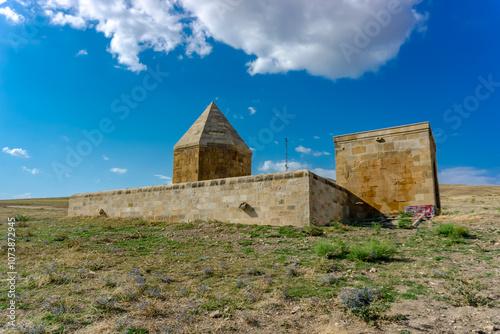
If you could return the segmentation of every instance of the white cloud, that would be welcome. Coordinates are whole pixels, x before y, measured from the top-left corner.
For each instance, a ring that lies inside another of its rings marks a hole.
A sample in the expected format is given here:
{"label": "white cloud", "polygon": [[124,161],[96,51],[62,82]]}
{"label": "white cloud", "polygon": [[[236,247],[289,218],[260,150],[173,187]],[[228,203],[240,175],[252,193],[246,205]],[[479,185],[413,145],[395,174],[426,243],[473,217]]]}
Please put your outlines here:
{"label": "white cloud", "polygon": [[158,174],[154,175],[154,176],[159,178],[166,181],[164,182],[168,184],[171,183],[171,179],[172,181],[171,177],[166,176],[159,174]]}
{"label": "white cloud", "polygon": [[87,27],[88,23],[86,19],[82,17],[66,14],[62,12],[53,12],[47,9],[46,13],[50,18],[52,24],[57,25],[69,25],[73,28],[78,29],[84,29]]}
{"label": "white cloud", "polygon": [[305,154],[311,154],[311,152],[314,157],[318,157],[324,155],[330,155],[330,153],[325,151],[312,151],[312,149],[311,148],[307,148],[301,145],[297,147],[295,149],[296,153],[297,152]]}
{"label": "white cloud", "polygon": [[[146,70],[138,55],[146,49],[167,53],[182,44],[188,57],[195,53],[201,56],[209,54],[213,49],[206,41],[212,38],[254,57],[247,65],[249,74],[279,73],[304,70],[313,75],[334,79],[346,77],[357,78],[369,71],[375,71],[390,60],[396,58],[400,48],[408,39],[412,31],[424,31],[428,15],[416,11],[414,6],[422,0],[360,0],[342,1],[320,0],[254,0],[250,1],[232,0],[181,0],[175,1],[141,0],[37,0],[54,25],[69,25],[77,29],[92,27],[110,39],[108,51],[117,57],[118,63],[133,71]],[[395,11],[388,7],[388,3],[399,3]]]}
{"label": "white cloud", "polygon": [[111,168],[110,171],[114,173],[121,174],[123,174],[127,172],[127,169],[117,168]]}
{"label": "white cloud", "polygon": [[21,199],[32,198],[32,193],[24,193],[22,194],[14,195],[13,198],[16,199]]}
{"label": "white cloud", "polygon": [[4,147],[2,150],[3,152],[11,155],[17,157],[30,158],[30,157],[29,153],[25,150],[20,148],[9,149],[8,147]]}
{"label": "white cloud", "polygon": [[314,136],[314,139],[319,139],[321,137],[318,136]]}
{"label": "white cloud", "polygon": [[310,149],[312,148],[307,148],[301,145],[297,147],[296,146],[295,151],[298,152],[305,154],[310,154],[312,150]]}
{"label": "white cloud", "polygon": [[[279,172],[286,171],[285,162],[285,160],[276,162],[270,161],[272,160],[267,160],[258,167],[258,170],[264,172]],[[297,162],[292,160],[288,162],[288,170],[294,170],[307,169],[311,166],[307,165],[309,164]]]}
{"label": "white cloud", "polygon": [[312,169],[312,172],[317,174],[318,175],[323,177],[332,179],[336,179],[336,172],[335,170],[331,170],[319,168],[316,168]]}
{"label": "white cloud", "polygon": [[328,155],[326,156],[330,155],[330,153],[325,151],[321,152],[319,151],[315,151],[311,154],[313,154],[313,156],[317,157],[323,155]]}
{"label": "white cloud", "polygon": [[[298,162],[293,160],[288,162],[289,171],[305,169],[311,170],[312,172],[317,174],[323,177],[327,178],[336,179],[336,174],[335,170],[331,170],[320,168],[311,168],[310,164]],[[267,160],[258,167],[258,170],[265,173],[282,172],[286,170],[285,165],[285,160],[279,161],[275,161]]]}
{"label": "white cloud", "polygon": [[250,111],[250,115],[252,115],[256,113],[256,110],[252,107],[248,107],[249,111]]}
{"label": "white cloud", "polygon": [[83,49],[79,51],[78,52],[75,56],[76,57],[86,55],[88,55],[88,53],[86,49]]}
{"label": "white cloud", "polygon": [[278,145],[279,145],[279,142],[278,141],[274,141],[275,144]]}
{"label": "white cloud", "polygon": [[256,149],[251,147],[250,148],[251,151],[256,151]]}
{"label": "white cloud", "polygon": [[102,155],[102,158],[105,160],[109,160],[109,157],[105,156],[107,155]]}
{"label": "white cloud", "polygon": [[6,0],[0,0],[0,5],[6,2]]}
{"label": "white cloud", "polygon": [[161,179],[167,180],[171,180],[171,177],[166,176],[159,174],[157,174],[153,176],[158,177]]}
{"label": "white cloud", "polygon": [[495,177],[488,176],[489,171],[485,169],[477,169],[474,167],[455,167],[453,168],[443,169],[438,175],[438,179],[441,184],[456,184],[479,185],[496,185],[500,184],[500,177],[495,178]]}
{"label": "white cloud", "polygon": [[[200,1],[196,0],[182,0],[183,4],[198,20],[206,31],[207,35],[257,58],[247,63],[249,74],[282,73],[290,71],[305,70],[310,74],[335,79],[344,77],[357,78],[367,71],[376,71],[388,61],[396,57],[400,48],[410,36],[411,32],[422,27],[422,22],[427,17],[413,9],[420,0],[409,0],[399,1],[389,0],[353,1],[309,0],[262,0],[242,1],[222,14],[220,8],[229,2],[225,0]],[[347,58],[345,49],[347,45],[352,45],[351,50],[357,50]],[[395,11],[391,6],[389,12],[389,3],[399,3]],[[388,16],[379,15],[383,10]]]}
{"label": "white cloud", "polygon": [[[133,71],[141,71],[146,69],[145,65],[140,62],[139,53],[147,49],[151,49],[155,51],[168,53],[180,44],[184,44],[186,48],[186,54],[190,55],[195,52],[204,55],[209,53],[211,48],[206,42],[205,30],[200,29],[200,23],[195,20],[186,20],[186,15],[174,8],[179,4],[175,1],[149,0],[145,1],[134,0],[130,1],[118,0],[114,1],[100,0],[37,0],[44,9],[46,14],[54,25],[69,25],[77,29],[84,29],[88,27],[93,27],[110,39],[108,51],[117,57],[118,63]],[[192,32],[188,35],[185,31],[187,27]]]}
{"label": "white cloud", "polygon": [[24,171],[28,172],[34,175],[38,174],[40,171],[40,170],[36,168],[30,169],[24,166],[22,167],[23,171]]}
{"label": "white cloud", "polygon": [[25,21],[25,17],[19,14],[18,14],[9,7],[7,6],[5,7],[0,8],[0,14],[5,16],[8,21],[10,21],[15,24],[19,24]]}

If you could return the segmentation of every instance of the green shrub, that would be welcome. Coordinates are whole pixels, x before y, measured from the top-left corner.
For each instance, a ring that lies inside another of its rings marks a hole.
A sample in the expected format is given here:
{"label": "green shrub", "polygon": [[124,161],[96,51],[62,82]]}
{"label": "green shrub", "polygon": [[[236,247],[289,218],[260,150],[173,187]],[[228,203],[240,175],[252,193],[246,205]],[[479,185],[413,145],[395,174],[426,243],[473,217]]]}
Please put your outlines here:
{"label": "green shrub", "polygon": [[377,320],[384,318],[383,313],[391,306],[382,302],[382,296],[379,291],[374,289],[366,287],[362,289],[350,289],[344,288],[339,297],[341,301],[341,308],[349,314],[359,318],[364,321],[371,324],[376,324]]}
{"label": "green shrub", "polygon": [[14,217],[16,222],[25,222],[29,220],[29,217],[27,216],[21,215],[19,214]]}
{"label": "green shrub", "polygon": [[470,231],[466,228],[465,227],[452,224],[441,224],[436,228],[435,233],[438,235],[455,239],[459,239],[464,238],[472,236],[471,235]]}
{"label": "green shrub", "polygon": [[453,295],[452,299],[457,306],[471,306],[475,307],[480,306],[485,306],[490,304],[487,298],[478,294],[485,287],[477,280],[470,280],[463,278],[458,278],[450,281],[446,287],[449,292]]}
{"label": "green shrub", "polygon": [[308,226],[304,228],[304,231],[310,236],[322,236],[324,233],[323,229],[320,228],[316,226]]}
{"label": "green shrub", "polygon": [[323,257],[330,258],[343,258],[347,255],[348,251],[348,247],[344,243],[340,241],[330,242],[324,241],[320,241],[315,245],[314,250],[317,255]]}
{"label": "green shrub", "polygon": [[401,229],[412,229],[413,227],[411,217],[412,219],[413,215],[408,213],[405,213],[401,212],[398,218],[397,226]]}
{"label": "green shrub", "polygon": [[389,259],[393,255],[397,253],[396,247],[388,241],[372,240],[360,245],[358,244],[353,244],[349,250],[350,256],[353,260],[357,260],[367,262]]}

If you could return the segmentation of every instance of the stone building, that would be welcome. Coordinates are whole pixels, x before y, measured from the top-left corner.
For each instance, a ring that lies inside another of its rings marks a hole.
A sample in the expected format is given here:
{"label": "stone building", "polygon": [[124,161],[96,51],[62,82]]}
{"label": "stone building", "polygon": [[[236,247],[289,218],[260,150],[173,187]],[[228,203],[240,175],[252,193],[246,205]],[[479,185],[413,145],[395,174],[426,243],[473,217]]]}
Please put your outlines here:
{"label": "stone building", "polygon": [[437,175],[436,146],[429,123],[425,122],[416,124],[408,125],[344,135],[334,137],[337,179],[337,184],[347,189],[384,214],[396,214],[404,210],[405,206],[420,205],[434,205],[438,214],[440,210],[439,188]]}
{"label": "stone building", "polygon": [[251,175],[251,164],[252,152],[213,102],[212,102],[174,147],[173,184],[78,194],[70,196],[68,216],[106,215],[110,217],[139,217],[145,219],[172,221],[215,220],[246,224],[307,226],[312,225],[328,225],[331,221],[360,219],[387,214],[396,214],[411,205],[434,205],[439,213],[440,207],[435,144],[429,124],[422,123],[334,137],[336,157],[337,183],[305,170],[256,175]]}
{"label": "stone building", "polygon": [[177,183],[198,181],[232,177],[251,175],[251,164],[252,152],[213,101],[211,103],[189,129],[181,138],[174,147],[173,179],[173,183]]}

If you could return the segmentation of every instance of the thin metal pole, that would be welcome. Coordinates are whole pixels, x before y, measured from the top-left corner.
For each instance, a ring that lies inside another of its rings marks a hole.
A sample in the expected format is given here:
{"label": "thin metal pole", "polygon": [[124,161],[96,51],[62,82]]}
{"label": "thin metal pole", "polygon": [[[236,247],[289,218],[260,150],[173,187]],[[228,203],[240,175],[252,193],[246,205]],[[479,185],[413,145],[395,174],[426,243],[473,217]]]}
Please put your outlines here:
{"label": "thin metal pole", "polygon": [[285,166],[287,172],[288,170],[288,154],[287,141],[288,141],[286,136],[285,140],[286,146],[286,157]]}

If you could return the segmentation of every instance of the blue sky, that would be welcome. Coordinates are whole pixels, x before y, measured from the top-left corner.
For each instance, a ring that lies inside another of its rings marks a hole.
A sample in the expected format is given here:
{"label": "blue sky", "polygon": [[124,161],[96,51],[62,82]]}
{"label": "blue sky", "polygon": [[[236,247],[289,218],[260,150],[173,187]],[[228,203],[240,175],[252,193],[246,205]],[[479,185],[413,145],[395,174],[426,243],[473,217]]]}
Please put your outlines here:
{"label": "blue sky", "polygon": [[68,196],[75,193],[170,183],[174,145],[211,101],[215,102],[254,152],[252,174],[283,171],[287,136],[289,164],[293,169],[307,168],[327,177],[335,176],[334,146],[332,136],[425,121],[429,121],[437,141],[440,183],[500,184],[499,124],[500,90],[500,3],[494,0],[472,1],[355,0],[345,1],[226,0],[130,1],[76,0],[0,1],[0,199],[32,197]]}

